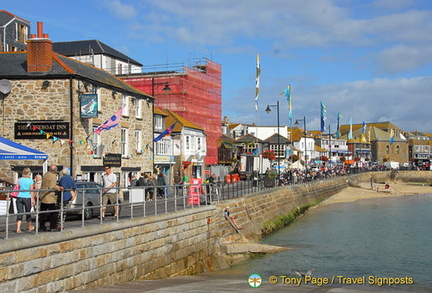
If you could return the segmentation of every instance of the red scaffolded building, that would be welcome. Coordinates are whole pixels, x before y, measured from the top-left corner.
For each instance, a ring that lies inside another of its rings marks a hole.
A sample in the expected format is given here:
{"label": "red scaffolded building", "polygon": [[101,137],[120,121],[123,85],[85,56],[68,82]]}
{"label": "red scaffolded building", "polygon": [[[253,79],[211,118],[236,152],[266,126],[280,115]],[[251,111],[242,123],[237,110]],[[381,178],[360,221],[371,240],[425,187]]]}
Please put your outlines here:
{"label": "red scaffolded building", "polygon": [[[221,124],[222,118],[221,75],[221,65],[207,59],[201,59],[192,66],[181,66],[180,70],[165,69],[163,72],[159,66],[159,71],[149,72],[137,75],[123,76],[121,78],[138,89],[155,97],[155,106],[164,109],[168,109],[203,128],[207,136],[207,153],[204,163],[207,165],[214,165],[218,163],[218,140],[222,134]],[[170,91],[164,90],[168,84]]]}

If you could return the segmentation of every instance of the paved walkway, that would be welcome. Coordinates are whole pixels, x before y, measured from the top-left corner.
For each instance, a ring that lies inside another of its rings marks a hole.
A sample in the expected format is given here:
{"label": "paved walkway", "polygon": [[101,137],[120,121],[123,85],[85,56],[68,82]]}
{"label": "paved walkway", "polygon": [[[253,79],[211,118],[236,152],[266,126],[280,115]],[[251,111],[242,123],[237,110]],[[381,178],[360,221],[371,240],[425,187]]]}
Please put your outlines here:
{"label": "paved walkway", "polygon": [[158,280],[135,281],[111,286],[101,287],[84,290],[73,291],[74,293],[83,292],[99,292],[114,293],[119,292],[126,293],[152,292],[157,293],[175,293],[192,292],[196,293],[205,292],[255,292],[253,293],[263,292],[318,293],[352,293],[373,292],[384,293],[407,292],[430,292],[430,290],[425,290],[415,287],[405,287],[401,286],[397,287],[380,287],[367,285],[347,286],[342,287],[303,285],[299,286],[278,284],[272,286],[266,279],[259,288],[253,288],[248,285],[247,278],[239,279],[239,275],[230,276],[217,273],[212,273],[207,275],[205,274],[197,276],[182,276],[173,278]]}

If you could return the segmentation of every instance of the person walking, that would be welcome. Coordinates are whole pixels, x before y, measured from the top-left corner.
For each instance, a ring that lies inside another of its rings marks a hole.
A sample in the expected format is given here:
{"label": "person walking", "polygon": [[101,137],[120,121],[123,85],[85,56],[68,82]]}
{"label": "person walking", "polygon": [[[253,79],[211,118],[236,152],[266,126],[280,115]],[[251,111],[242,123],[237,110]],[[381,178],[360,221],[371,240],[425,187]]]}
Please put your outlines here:
{"label": "person walking", "polygon": [[19,191],[17,198],[16,203],[18,214],[16,221],[16,233],[21,233],[21,226],[23,217],[22,213],[27,213],[26,218],[28,225],[28,231],[32,231],[36,228],[32,225],[31,216],[30,212],[34,202],[34,191],[30,191],[34,189],[34,181],[30,178],[31,172],[29,168],[24,168],[22,173],[22,177],[18,181],[19,189],[24,191]]}
{"label": "person walking", "polygon": [[110,165],[106,165],[104,166],[105,174],[103,177],[104,186],[102,200],[102,214],[101,216],[103,220],[105,218],[106,206],[109,202],[113,205],[114,214],[113,212],[113,218],[116,218],[118,215],[117,210],[117,206],[118,196],[117,191],[115,188],[117,185],[117,176],[113,173]]}
{"label": "person walking", "polygon": [[155,199],[155,183],[152,176],[148,176],[147,184],[145,196],[146,196],[146,200],[147,200],[151,201]]}
{"label": "person walking", "polygon": [[182,181],[182,177],[181,177],[179,172],[177,171],[174,176],[173,179],[173,181],[175,193],[176,196],[182,196],[182,185],[181,187]]}
{"label": "person walking", "polygon": [[[40,200],[41,204],[40,207],[40,211],[46,213],[42,213],[40,217],[40,224],[39,231],[58,231],[57,228],[58,213],[57,206],[57,196],[56,192],[62,191],[64,189],[57,184],[57,165],[50,165],[48,173],[47,171],[42,178],[41,190],[45,190],[40,192]],[[46,222],[49,221],[50,225],[49,229],[46,228]],[[50,212],[45,212],[47,211],[52,211]]]}
{"label": "person walking", "polygon": [[58,207],[63,211],[63,215],[59,211],[58,218],[57,229],[63,230],[64,226],[64,222],[66,218],[67,207],[69,202],[74,200],[76,196],[76,192],[77,186],[73,179],[70,175],[70,168],[63,168],[61,172],[64,175],[60,179],[59,184],[63,189],[62,196],[58,196]]}
{"label": "person walking", "polygon": [[162,172],[158,174],[158,177],[156,185],[157,185],[158,196],[159,198],[168,197],[168,193],[166,189],[167,189],[166,174]]}

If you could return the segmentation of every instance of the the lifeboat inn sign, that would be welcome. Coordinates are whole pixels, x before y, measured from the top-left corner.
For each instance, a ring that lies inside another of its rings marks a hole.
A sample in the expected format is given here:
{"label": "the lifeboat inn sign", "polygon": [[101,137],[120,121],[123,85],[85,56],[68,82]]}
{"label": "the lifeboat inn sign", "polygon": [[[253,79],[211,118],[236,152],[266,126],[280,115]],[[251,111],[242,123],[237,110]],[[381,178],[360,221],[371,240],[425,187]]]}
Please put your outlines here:
{"label": "the lifeboat inn sign", "polygon": [[49,134],[50,136],[54,136],[58,138],[69,139],[69,122],[28,122],[26,123],[15,123],[15,139],[46,139],[45,133]]}

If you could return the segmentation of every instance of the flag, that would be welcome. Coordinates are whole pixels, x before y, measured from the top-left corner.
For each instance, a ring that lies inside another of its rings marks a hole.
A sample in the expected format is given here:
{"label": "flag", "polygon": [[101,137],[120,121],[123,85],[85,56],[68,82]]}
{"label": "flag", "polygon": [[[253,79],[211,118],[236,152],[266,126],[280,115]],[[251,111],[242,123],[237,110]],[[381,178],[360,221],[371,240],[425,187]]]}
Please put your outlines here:
{"label": "flag", "polygon": [[293,120],[292,111],[292,103],[291,92],[291,88],[289,84],[287,87],[287,89],[285,89],[285,95],[287,99],[288,105],[288,113],[289,123],[292,124],[292,118]]}
{"label": "flag", "polygon": [[348,139],[352,139],[353,138],[352,135],[352,116],[349,121],[350,129],[348,135]]}
{"label": "flag", "polygon": [[390,134],[390,146],[394,141],[395,137],[395,133],[393,129],[391,129]]}
{"label": "flag", "polygon": [[255,110],[258,111],[258,98],[259,94],[260,80],[260,59],[258,53],[256,56],[256,87],[255,104]]}
{"label": "flag", "polygon": [[323,132],[323,134],[326,130],[326,109],[325,105],[321,102],[320,101],[321,109],[321,132]]}
{"label": "flag", "polygon": [[177,122],[174,123],[168,128],[158,136],[152,140],[154,141],[155,142],[156,142],[160,140],[164,137],[172,133],[173,129],[175,126]]}
{"label": "flag", "polygon": [[113,115],[112,115],[110,119],[106,121],[97,128],[94,132],[95,132],[99,135],[104,130],[109,130],[112,128],[117,126],[118,125],[121,118],[121,114],[123,110],[123,107],[122,107]]}
{"label": "flag", "polygon": [[363,120],[362,129],[362,134],[365,134],[366,132],[366,124]]}
{"label": "flag", "polygon": [[337,128],[336,130],[335,137],[338,138],[340,137],[340,120],[343,118],[341,114],[339,113],[341,112],[338,112],[337,119]]}

